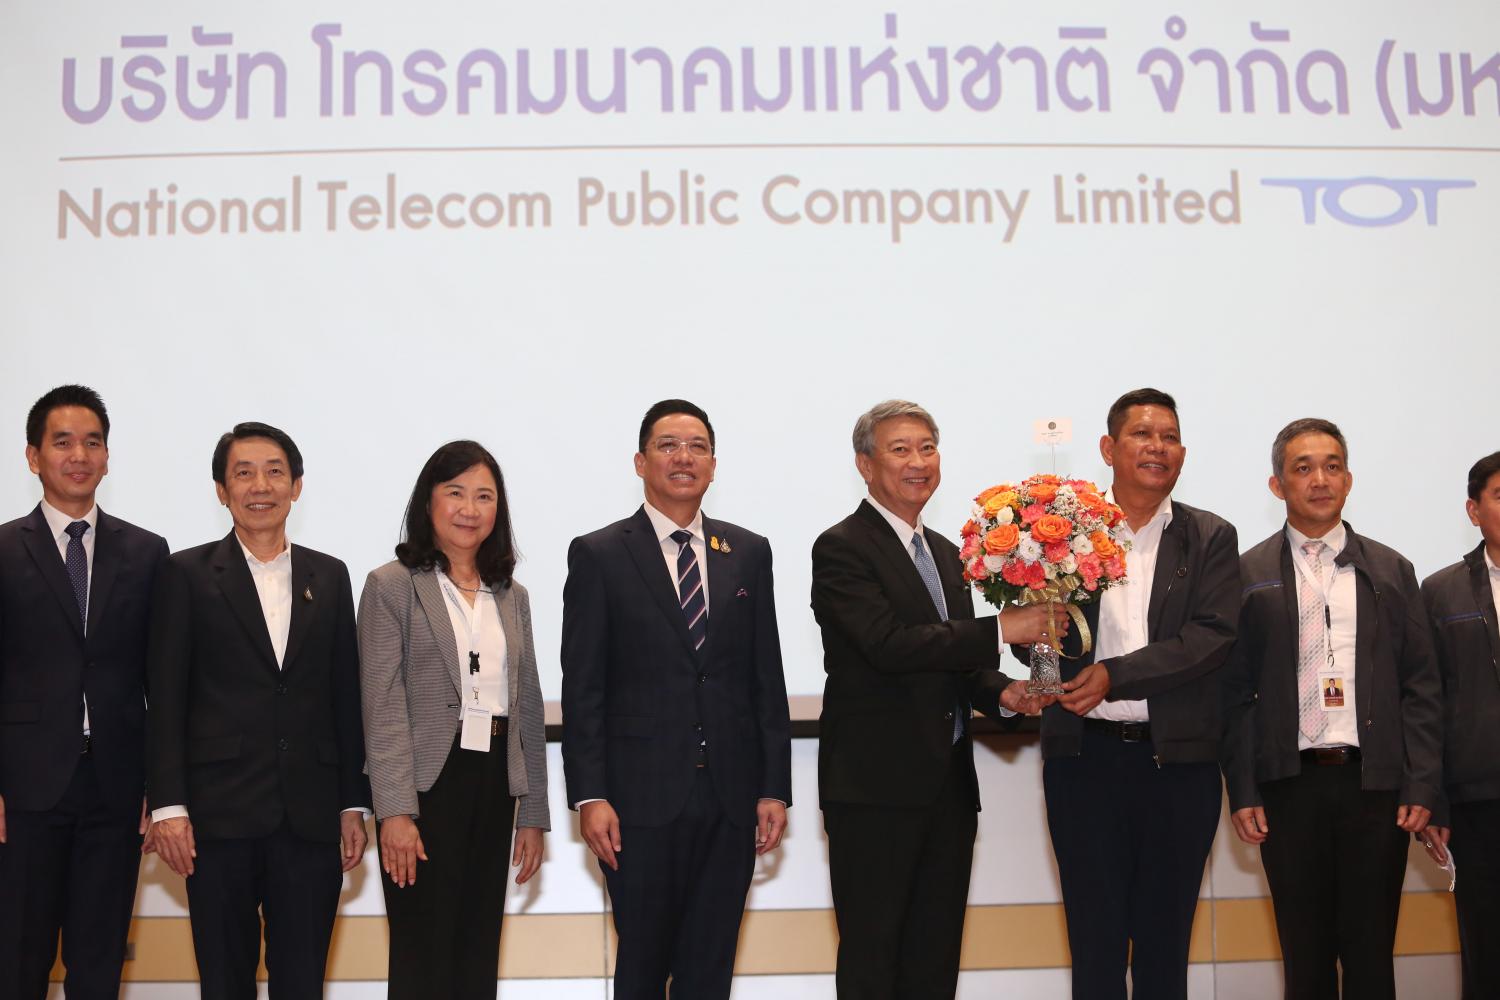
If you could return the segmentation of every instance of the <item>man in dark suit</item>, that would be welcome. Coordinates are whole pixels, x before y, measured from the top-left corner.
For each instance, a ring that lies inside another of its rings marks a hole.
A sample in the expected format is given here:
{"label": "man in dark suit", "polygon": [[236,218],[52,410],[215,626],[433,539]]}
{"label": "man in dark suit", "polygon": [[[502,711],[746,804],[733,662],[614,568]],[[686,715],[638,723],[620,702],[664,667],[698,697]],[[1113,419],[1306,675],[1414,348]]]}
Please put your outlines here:
{"label": "man in dark suit", "polygon": [[1127,961],[1134,995],[1159,1000],[1186,1000],[1190,933],[1206,862],[1217,827],[1223,793],[1218,769],[1220,669],[1233,643],[1238,606],[1237,536],[1234,527],[1212,513],[1178,502],[1171,497],[1186,458],[1175,401],[1169,394],[1148,388],[1127,392],[1111,406],[1099,452],[1114,477],[1105,497],[1125,511],[1122,534],[1129,542],[1127,581],[1084,607],[1094,646],[1086,655],[1073,635],[1062,648],[1078,658],[1062,660],[1065,694],[1042,714],[1043,775],[1049,830],[1059,871],[1072,959],[1072,994],[1080,1000],[1124,998]]}
{"label": "man in dark suit", "polygon": [[599,859],[608,886],[619,940],[615,977],[617,1000],[660,999],[670,977],[673,995],[700,1000],[729,997],[737,936],[756,857],[779,846],[791,800],[790,729],[774,603],[771,549],[766,539],[738,526],[706,517],[699,506],[715,472],[714,432],[704,411],[686,400],[665,400],[649,408],[641,424],[634,468],[644,482],[645,504],[634,515],[571,542],[562,631],[563,758],[569,804],[579,809],[582,836]]}
{"label": "man in dark suit", "polygon": [[[1242,556],[1243,595],[1238,639],[1225,672],[1224,769],[1235,831],[1243,842],[1259,845],[1271,893],[1283,959],[1286,996],[1292,1000],[1337,997],[1341,968],[1343,996],[1363,1000],[1395,998],[1393,951],[1409,834],[1422,832],[1441,793],[1442,685],[1412,564],[1393,550],[1355,533],[1340,517],[1352,484],[1344,435],[1326,419],[1302,419],[1285,426],[1273,443],[1270,488],[1286,505],[1287,525]],[[1334,703],[1321,694],[1327,680],[1335,680],[1345,696]]]}
{"label": "man in dark suit", "polygon": [[820,733],[819,790],[828,844],[831,885],[839,931],[837,990],[841,1000],[952,998],[955,993],[979,799],[968,720],[972,706],[991,714],[1039,711],[1040,702],[997,671],[1003,641],[1030,642],[1047,635],[1047,607],[1008,608],[998,617],[975,618],[956,546],[921,523],[921,512],[941,480],[937,425],[929,413],[914,403],[891,399],[858,418],[853,437],[855,464],[870,493],[852,515],[825,531],[813,545],[812,609],[821,628],[827,674]]}
{"label": "man in dark suit", "polygon": [[303,458],[289,435],[265,424],[241,423],[219,440],[211,463],[218,496],[235,524],[225,539],[176,553],[162,567],[153,607],[149,670],[152,705],[149,748],[149,788],[158,852],[173,870],[186,877],[192,931],[203,997],[228,1000],[254,997],[263,916],[272,995],[319,998],[343,874],[361,863],[371,793],[365,776],[357,647],[352,594],[347,568],[335,558],[287,542],[285,522],[302,486]]}
{"label": "man in dark suit", "polygon": [[0,835],[0,999],[38,1000],[45,996],[60,933],[69,999],[117,997],[147,820],[144,812],[145,668],[150,592],[167,547],[164,539],[106,514],[96,506],[95,491],[107,470],[109,421],[103,402],[94,390],[72,384],[51,390],[32,407],[27,422],[26,460],[42,484],[42,501],[29,515],[0,527]]}
{"label": "man in dark suit", "polygon": [[1500,592],[1500,451],[1478,460],[1468,473],[1466,511],[1482,536],[1481,543],[1458,562],[1425,579],[1422,591],[1443,679],[1444,699],[1444,750],[1443,773],[1449,817],[1436,817],[1424,835],[1429,850],[1442,863],[1450,840],[1464,864],[1455,891],[1462,958],[1464,1000],[1500,997],[1500,628],[1496,628]]}

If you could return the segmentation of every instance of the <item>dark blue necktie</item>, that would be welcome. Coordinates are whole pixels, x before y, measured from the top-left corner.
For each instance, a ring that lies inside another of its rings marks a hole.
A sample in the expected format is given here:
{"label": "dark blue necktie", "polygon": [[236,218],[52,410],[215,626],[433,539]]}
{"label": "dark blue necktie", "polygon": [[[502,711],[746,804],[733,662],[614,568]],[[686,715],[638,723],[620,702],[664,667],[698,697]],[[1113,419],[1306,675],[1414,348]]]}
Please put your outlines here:
{"label": "dark blue necktie", "polygon": [[[911,547],[915,565],[941,619],[946,622],[949,618],[941,583],[936,566],[925,546],[920,531],[912,536]],[[957,744],[963,733],[963,719],[969,710],[961,700],[956,706],[954,717],[953,742]]]}
{"label": "dark blue necktie", "polygon": [[706,600],[703,591],[701,574],[696,555],[690,543],[692,536],[690,531],[679,529],[669,536],[680,545],[677,560],[677,582],[680,602],[687,624],[689,635],[695,650],[700,649],[706,638]]}
{"label": "dark blue necktie", "polygon": [[86,625],[88,605],[88,562],[82,539],[89,528],[88,521],[72,521],[64,531],[70,538],[66,551],[65,565],[79,609],[81,622]]}

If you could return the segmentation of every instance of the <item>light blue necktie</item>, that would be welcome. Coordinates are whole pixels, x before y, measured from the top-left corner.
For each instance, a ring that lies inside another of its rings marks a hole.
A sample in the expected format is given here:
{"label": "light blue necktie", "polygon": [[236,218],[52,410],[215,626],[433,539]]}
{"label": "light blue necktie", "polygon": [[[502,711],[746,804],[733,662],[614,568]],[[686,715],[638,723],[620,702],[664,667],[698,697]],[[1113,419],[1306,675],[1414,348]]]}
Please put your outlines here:
{"label": "light blue necktie", "polygon": [[[946,622],[949,618],[939,576],[935,564],[925,546],[920,531],[912,535],[911,550],[915,565],[932,600],[941,620]],[[953,742],[957,743],[963,735],[963,718],[968,710],[961,700],[955,705],[954,719]]]}

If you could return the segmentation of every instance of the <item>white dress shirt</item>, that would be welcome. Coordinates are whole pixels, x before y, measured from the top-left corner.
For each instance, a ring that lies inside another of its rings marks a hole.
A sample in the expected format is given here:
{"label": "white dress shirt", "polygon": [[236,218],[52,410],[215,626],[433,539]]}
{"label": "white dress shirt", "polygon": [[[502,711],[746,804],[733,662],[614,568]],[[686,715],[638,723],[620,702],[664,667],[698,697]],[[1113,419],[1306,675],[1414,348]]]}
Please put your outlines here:
{"label": "white dress shirt", "polygon": [[[60,557],[66,567],[67,548],[72,539],[65,530],[74,520],[84,520],[90,527],[80,536],[86,560],[88,577],[86,601],[91,599],[92,574],[94,566],[94,546],[98,513],[97,505],[93,505],[82,518],[74,518],[58,510],[43,499],[40,504],[41,509],[58,549]],[[83,735],[90,735],[91,727],[86,692],[83,697],[84,704]],[[87,635],[87,624],[86,619],[83,623],[83,632]]]}
{"label": "white dress shirt", "polygon": [[[496,602],[491,591],[485,589],[473,594],[474,604],[470,606],[458,586],[445,573],[438,571],[439,585],[444,593],[455,638],[460,674],[463,679],[463,699],[465,704],[475,704],[489,711],[492,716],[502,717],[507,714],[508,693],[506,667],[507,645]],[[479,653],[479,668],[478,673],[470,672],[470,652]]]}
{"label": "white dress shirt", "polygon": [[1496,609],[1500,612],[1500,567],[1492,560],[1487,547],[1484,551],[1484,557],[1488,570],[1493,602]]}
{"label": "white dress shirt", "polygon": [[[1095,649],[1095,662],[1104,662],[1140,649],[1149,643],[1149,608],[1159,547],[1165,529],[1172,521],[1171,497],[1167,496],[1152,517],[1139,531],[1134,530],[1126,519],[1117,529],[1119,536],[1132,544],[1127,556],[1126,584],[1105,590],[1101,598]],[[1134,700],[1101,701],[1086,717],[1118,722],[1149,722],[1148,701]],[[1107,501],[1114,503],[1112,488],[1104,494]]]}
{"label": "white dress shirt", "polygon": [[[881,514],[896,534],[904,550],[915,565],[915,556],[912,550],[912,538],[919,532],[923,532],[923,543],[931,556],[931,548],[927,543],[923,523],[919,515],[915,527],[887,509],[871,495],[867,495],[866,499],[877,512]],[[1003,634],[1003,626],[997,615],[996,619],[998,643],[998,651],[1003,652],[1006,646],[1006,641]],[[1002,710],[1009,714],[1008,710]]]}
{"label": "white dress shirt", "polygon": [[[1356,572],[1353,566],[1338,567],[1334,561],[1347,542],[1347,531],[1341,522],[1320,539],[1326,544],[1320,555],[1324,585],[1319,596],[1312,599],[1320,603],[1326,598],[1332,626],[1329,635],[1333,657],[1332,669],[1339,672],[1344,690],[1345,710],[1328,712],[1326,729],[1317,742],[1309,741],[1299,730],[1298,741],[1299,751],[1316,747],[1359,746],[1358,719],[1355,709],[1356,681],[1355,675],[1357,622]],[[1299,616],[1307,610],[1303,605],[1301,580],[1306,576],[1315,592],[1320,590],[1315,578],[1310,575],[1309,562],[1300,547],[1310,538],[1288,524],[1286,529],[1297,579]]]}
{"label": "white dress shirt", "polygon": [[[236,535],[254,582],[278,668],[283,666],[289,635],[292,601],[292,567],[289,540],[279,555],[266,563],[257,559]],[[186,805],[178,804],[152,810],[152,823],[168,819],[190,816]],[[371,810],[360,807],[348,807],[343,812],[357,811],[368,817]]]}
{"label": "white dress shirt", "polygon": [[691,534],[690,544],[697,560],[705,607],[705,614],[711,613],[709,606],[708,567],[706,557],[707,545],[703,529],[701,509],[695,513],[689,525],[681,527],[646,501],[644,508],[656,534],[674,591],[678,591],[678,577],[677,570],[679,543],[670,537],[677,530],[688,530]]}

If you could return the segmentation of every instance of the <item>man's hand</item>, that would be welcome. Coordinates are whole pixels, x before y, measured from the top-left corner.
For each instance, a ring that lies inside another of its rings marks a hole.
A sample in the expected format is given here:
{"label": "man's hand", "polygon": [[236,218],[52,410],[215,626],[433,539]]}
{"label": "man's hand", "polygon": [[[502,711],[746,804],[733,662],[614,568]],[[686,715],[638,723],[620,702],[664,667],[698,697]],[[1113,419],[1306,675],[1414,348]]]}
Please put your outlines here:
{"label": "man's hand", "polygon": [[1403,830],[1410,833],[1421,833],[1426,827],[1430,819],[1431,813],[1428,808],[1416,805],[1399,805],[1396,814],[1396,825]]}
{"label": "man's hand", "polygon": [[1438,864],[1446,866],[1448,859],[1447,845],[1451,836],[1451,828],[1428,825],[1419,835],[1427,854]]}
{"label": "man's hand", "polygon": [[366,849],[368,840],[364,814],[358,810],[349,810],[340,814],[340,838],[342,853],[342,871],[347,873],[359,865]]}
{"label": "man's hand", "polygon": [[580,808],[580,830],[585,842],[600,861],[617,872],[619,867],[616,855],[622,850],[618,815],[608,801],[602,799],[583,804]]}
{"label": "man's hand", "polygon": [[394,815],[380,822],[378,835],[384,871],[400,889],[414,883],[417,872],[417,861],[428,861],[416,822],[410,815]]}
{"label": "man's hand", "polygon": [[525,884],[538,870],[543,858],[543,838],[541,829],[534,827],[523,827],[517,829],[514,839],[512,867],[519,867],[515,880],[516,884]]}
{"label": "man's hand", "polygon": [[[1067,634],[1070,623],[1070,616],[1063,604],[1038,604],[1023,607],[1019,606],[1008,607],[1001,611],[1000,618],[1004,638],[1007,643],[1026,645],[1041,641],[1056,647],[1060,647],[1062,637]],[[1055,623],[1056,631],[1051,630]]]}
{"label": "man's hand", "polygon": [[1056,696],[1030,693],[1027,689],[1028,683],[1023,680],[1015,680],[1005,687],[1000,694],[1000,704],[1008,710],[1020,714],[1034,716],[1040,714],[1042,709],[1052,704],[1057,700]]}
{"label": "man's hand", "polygon": [[787,807],[779,800],[763,798],[757,803],[756,854],[759,856],[776,849],[781,841],[787,824]]}
{"label": "man's hand", "polygon": [[1081,670],[1074,679],[1063,684],[1064,694],[1058,697],[1058,703],[1068,710],[1082,717],[1104,700],[1112,686],[1106,664],[1101,662],[1088,665]]}
{"label": "man's hand", "polygon": [[1263,807],[1255,806],[1236,810],[1230,815],[1236,833],[1243,842],[1252,845],[1260,845],[1266,841],[1269,830]]}
{"label": "man's hand", "polygon": [[152,833],[156,851],[171,869],[180,876],[187,877],[193,874],[196,851],[192,825],[189,818],[180,816],[162,820],[153,826]]}

